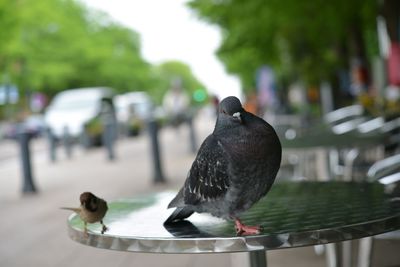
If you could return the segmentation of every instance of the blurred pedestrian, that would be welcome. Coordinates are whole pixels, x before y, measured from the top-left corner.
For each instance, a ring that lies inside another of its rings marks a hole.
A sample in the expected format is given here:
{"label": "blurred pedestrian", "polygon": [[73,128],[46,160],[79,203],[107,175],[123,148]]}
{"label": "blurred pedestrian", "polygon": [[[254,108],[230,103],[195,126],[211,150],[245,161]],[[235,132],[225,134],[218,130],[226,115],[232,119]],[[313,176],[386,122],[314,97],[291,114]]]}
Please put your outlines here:
{"label": "blurred pedestrian", "polygon": [[182,87],[182,82],[180,78],[177,78],[171,81],[171,88],[165,93],[163,100],[163,107],[167,115],[170,122],[173,126],[178,126],[182,123],[189,119],[187,113],[188,115],[190,101],[188,96],[185,91]]}
{"label": "blurred pedestrian", "polygon": [[246,99],[244,105],[244,109],[248,112],[249,112],[255,115],[259,114],[258,100],[257,96],[258,95],[254,92],[247,94]]}
{"label": "blurred pedestrian", "polygon": [[218,97],[217,95],[213,95],[211,98],[211,102],[214,109],[215,115],[216,116],[218,115],[219,103],[220,102]]}
{"label": "blurred pedestrian", "polygon": [[279,108],[279,103],[277,98],[276,89],[275,74],[272,68],[265,65],[260,67],[257,71],[256,76],[256,83],[258,103],[258,115],[263,117],[267,111],[272,114],[275,114],[277,109]]}
{"label": "blurred pedestrian", "polygon": [[103,140],[102,141],[104,145],[112,145],[115,140],[116,140],[117,134],[117,122],[115,108],[113,102],[109,99],[102,99],[101,104],[100,114],[100,118],[102,125],[102,136]]}
{"label": "blurred pedestrian", "polygon": [[356,58],[352,60],[350,73],[351,75],[350,94],[354,97],[356,98],[363,93],[367,92],[369,81],[368,73],[367,69],[365,65],[361,60]]}

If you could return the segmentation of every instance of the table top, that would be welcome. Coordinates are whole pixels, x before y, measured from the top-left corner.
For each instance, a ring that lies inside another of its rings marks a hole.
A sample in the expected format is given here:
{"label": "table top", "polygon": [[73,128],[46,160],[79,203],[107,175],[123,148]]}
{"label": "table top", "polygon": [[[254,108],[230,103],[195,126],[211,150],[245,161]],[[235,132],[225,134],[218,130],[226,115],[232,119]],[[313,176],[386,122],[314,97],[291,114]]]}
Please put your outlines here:
{"label": "table top", "polygon": [[274,184],[270,192],[241,217],[244,223],[250,225],[260,225],[264,228],[261,234],[249,236],[237,236],[232,222],[213,217],[207,214],[194,214],[185,221],[167,227],[162,224],[172,211],[166,208],[169,202],[174,196],[175,192],[166,192],[109,202],[109,210],[104,219],[104,222],[110,229],[102,236],[100,224],[89,224],[89,236],[83,235],[83,223],[75,213],[68,218],[68,233],[73,240],[86,245],[100,248],[124,251],[162,253],[198,253],[239,252],[288,248],[329,243],[360,238],[400,229],[400,197],[389,190],[379,183],[333,182],[279,182]]}
{"label": "table top", "polygon": [[312,127],[306,130],[301,131],[298,133],[292,129],[293,133],[289,133],[289,138],[285,138],[284,136],[280,137],[281,142],[283,148],[294,149],[299,149],[321,147],[336,147],[334,148],[360,147],[377,146],[375,145],[383,144],[389,139],[387,134],[376,131],[369,133],[360,133],[356,131],[351,131],[346,133],[340,134],[335,134],[330,130],[321,126],[317,127]]}

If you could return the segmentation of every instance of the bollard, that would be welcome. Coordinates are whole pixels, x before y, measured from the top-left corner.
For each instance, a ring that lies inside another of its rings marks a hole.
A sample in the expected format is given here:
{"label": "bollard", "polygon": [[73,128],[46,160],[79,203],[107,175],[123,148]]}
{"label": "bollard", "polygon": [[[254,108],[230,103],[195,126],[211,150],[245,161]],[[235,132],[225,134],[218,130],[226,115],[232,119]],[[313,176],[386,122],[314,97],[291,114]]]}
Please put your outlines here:
{"label": "bollard", "polygon": [[108,159],[111,161],[115,159],[114,146],[114,140],[115,142],[114,133],[114,124],[110,123],[106,123],[104,126],[103,135],[103,143],[107,151]]}
{"label": "bollard", "polygon": [[195,131],[193,123],[193,117],[191,116],[188,120],[189,132],[190,144],[190,148],[192,153],[196,153],[197,149],[197,145]]}
{"label": "bollard", "polygon": [[21,161],[23,172],[23,193],[34,193],[36,192],[36,188],[33,181],[31,163],[30,153],[30,149],[29,145],[31,137],[29,133],[27,132],[21,127],[18,132],[18,142],[20,147],[20,151]]}
{"label": "bollard", "polygon": [[71,138],[68,127],[64,127],[63,132],[63,143],[65,150],[67,158],[70,159],[72,155],[72,143]]}
{"label": "bollard", "polygon": [[153,118],[148,120],[148,133],[150,137],[151,147],[154,175],[153,182],[156,183],[164,183],[165,181],[161,165],[160,155],[160,151],[158,137],[158,128],[157,121]]}
{"label": "bollard", "polygon": [[56,139],[50,128],[48,128],[47,131],[47,136],[49,145],[49,149],[50,161],[52,162],[56,162]]}

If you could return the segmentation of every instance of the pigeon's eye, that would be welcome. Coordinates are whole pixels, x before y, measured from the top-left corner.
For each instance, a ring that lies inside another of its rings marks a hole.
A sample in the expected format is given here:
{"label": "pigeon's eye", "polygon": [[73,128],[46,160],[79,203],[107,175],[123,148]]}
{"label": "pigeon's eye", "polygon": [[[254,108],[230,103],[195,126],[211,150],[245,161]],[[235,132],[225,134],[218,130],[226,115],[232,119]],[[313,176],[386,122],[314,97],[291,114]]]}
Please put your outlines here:
{"label": "pigeon's eye", "polygon": [[222,110],[223,113],[227,115],[229,114],[224,110]]}

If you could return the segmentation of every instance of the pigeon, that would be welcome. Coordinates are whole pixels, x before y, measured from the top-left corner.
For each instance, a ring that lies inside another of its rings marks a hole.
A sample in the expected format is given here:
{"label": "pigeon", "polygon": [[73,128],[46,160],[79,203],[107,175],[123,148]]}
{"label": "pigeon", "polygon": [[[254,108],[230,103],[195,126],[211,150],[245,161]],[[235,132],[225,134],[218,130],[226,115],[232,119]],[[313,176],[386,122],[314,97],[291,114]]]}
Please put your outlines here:
{"label": "pigeon", "polygon": [[102,226],[101,234],[105,234],[103,233],[109,229],[104,225],[103,220],[108,209],[107,203],[104,199],[99,198],[90,192],[85,192],[80,195],[80,202],[81,204],[79,208],[62,207],[61,209],[71,210],[78,214],[84,223],[84,233],[87,237],[87,223],[93,223],[100,222]]}
{"label": "pigeon", "polygon": [[200,147],[183,186],[167,207],[176,208],[163,224],[170,224],[185,219],[194,213],[209,213],[214,216],[235,222],[236,234],[241,235],[258,234],[262,231],[260,226],[247,226],[242,223],[239,216],[269,192],[280,167],[282,150],[280,141],[273,127],[261,118],[244,110],[239,99],[233,96],[229,96],[221,101],[214,131],[204,141]]}

